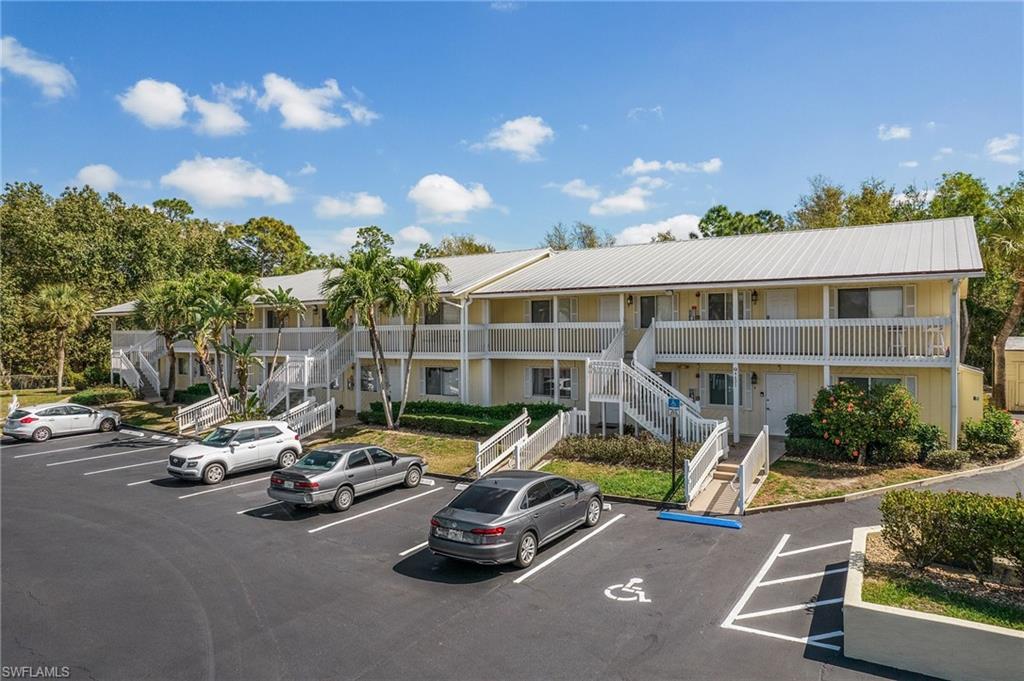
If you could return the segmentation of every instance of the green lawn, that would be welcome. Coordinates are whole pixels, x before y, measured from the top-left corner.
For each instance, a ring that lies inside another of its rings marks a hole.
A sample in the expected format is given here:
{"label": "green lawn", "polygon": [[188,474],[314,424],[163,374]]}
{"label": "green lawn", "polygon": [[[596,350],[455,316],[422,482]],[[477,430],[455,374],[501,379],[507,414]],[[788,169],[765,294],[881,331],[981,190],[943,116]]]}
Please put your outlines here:
{"label": "green lawn", "polygon": [[917,579],[884,575],[865,576],[861,597],[867,602],[946,616],[1024,631],[1024,608],[996,603],[985,599],[948,590],[929,582]]}
{"label": "green lawn", "polygon": [[[555,459],[551,461],[544,467],[544,471],[571,478],[596,482],[605,494],[662,501],[667,495],[671,485],[671,473],[647,469]],[[683,491],[679,489],[673,501],[682,501]]]}
{"label": "green lawn", "polygon": [[475,467],[477,441],[473,440],[418,432],[398,431],[390,431],[370,426],[355,426],[342,429],[326,440],[320,441],[316,444],[361,443],[378,445],[396,453],[413,454],[423,456],[432,472],[461,475]]}
{"label": "green lawn", "polygon": [[833,497],[864,490],[936,476],[948,472],[916,465],[888,468],[870,466],[866,467],[854,463],[817,461],[784,457],[772,465],[767,479],[751,505],[760,506]]}
{"label": "green lawn", "polygon": [[151,404],[141,401],[132,400],[103,406],[120,413],[125,424],[151,428],[169,432],[177,432],[177,424],[172,417],[178,408]]}
{"label": "green lawn", "polygon": [[6,416],[8,408],[12,397],[12,393],[18,397],[19,404],[23,406],[29,406],[54,402],[59,402],[66,401],[70,395],[76,391],[72,388],[66,389],[62,395],[58,396],[54,388],[46,389],[4,391],[0,392],[0,415]]}

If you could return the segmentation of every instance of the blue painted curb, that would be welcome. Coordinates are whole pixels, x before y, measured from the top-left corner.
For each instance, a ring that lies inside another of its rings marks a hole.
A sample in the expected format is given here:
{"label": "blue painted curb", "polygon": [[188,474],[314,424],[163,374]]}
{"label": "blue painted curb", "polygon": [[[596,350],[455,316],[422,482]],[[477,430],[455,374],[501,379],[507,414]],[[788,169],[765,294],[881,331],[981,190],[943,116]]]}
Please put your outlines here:
{"label": "blue painted curb", "polygon": [[734,529],[741,529],[742,525],[739,521],[714,517],[662,511],[658,514],[658,519],[697,524],[724,527]]}

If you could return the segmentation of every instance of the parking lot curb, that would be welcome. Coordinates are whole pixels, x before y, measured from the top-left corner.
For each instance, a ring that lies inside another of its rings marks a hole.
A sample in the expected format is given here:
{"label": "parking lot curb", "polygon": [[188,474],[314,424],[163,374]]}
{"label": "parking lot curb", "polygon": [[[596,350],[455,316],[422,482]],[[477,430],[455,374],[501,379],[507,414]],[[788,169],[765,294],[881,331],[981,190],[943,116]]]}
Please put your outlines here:
{"label": "parking lot curb", "polygon": [[195,436],[171,431],[165,431],[148,427],[122,423],[119,429],[124,429],[126,428],[145,432],[157,435],[182,439],[198,441],[199,438]]}
{"label": "parking lot curb", "polygon": [[[616,495],[602,494],[602,497],[605,501],[619,503],[628,503],[646,506],[657,509],[674,509],[683,510],[686,508],[685,504],[677,502],[666,502],[657,500],[620,496]],[[450,474],[438,473],[428,470],[427,475],[438,478],[458,483],[471,483],[475,481],[475,478]]]}
{"label": "parking lot curb", "polygon": [[937,476],[915,480],[854,492],[840,496],[776,504],[746,509],[745,515],[788,510],[814,506],[849,502],[872,496],[880,495],[892,490],[915,487],[923,487],[951,480],[976,476],[981,474],[1011,470],[1024,464],[1024,455],[1014,460],[973,469],[944,474]]}

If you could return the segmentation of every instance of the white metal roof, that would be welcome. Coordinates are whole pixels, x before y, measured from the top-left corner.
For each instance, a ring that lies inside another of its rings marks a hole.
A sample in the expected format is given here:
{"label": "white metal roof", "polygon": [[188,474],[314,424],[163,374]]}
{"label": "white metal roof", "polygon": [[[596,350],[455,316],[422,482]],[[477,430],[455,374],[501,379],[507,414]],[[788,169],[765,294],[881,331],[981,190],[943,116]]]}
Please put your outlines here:
{"label": "white metal roof", "polygon": [[597,289],[649,288],[828,280],[858,278],[942,275],[980,276],[984,273],[972,217],[826,229],[804,230],[555,252],[548,258],[478,289],[476,295],[496,295],[548,291],[571,291]]}
{"label": "white metal roof", "polygon": [[1024,351],[1024,336],[1012,336],[1007,339],[1005,347],[1006,350],[1011,351]]}
{"label": "white metal roof", "polygon": [[[443,263],[449,270],[450,280],[438,282],[439,292],[444,295],[458,295],[469,291],[495,278],[547,256],[551,252],[546,249],[530,249],[462,256],[455,256],[429,259]],[[296,274],[262,277],[258,283],[265,288],[276,288],[280,286],[292,290],[292,294],[305,303],[323,302],[324,296],[319,289],[331,270],[317,269]],[[117,316],[130,314],[134,311],[135,301],[131,301],[97,311],[97,316]]]}

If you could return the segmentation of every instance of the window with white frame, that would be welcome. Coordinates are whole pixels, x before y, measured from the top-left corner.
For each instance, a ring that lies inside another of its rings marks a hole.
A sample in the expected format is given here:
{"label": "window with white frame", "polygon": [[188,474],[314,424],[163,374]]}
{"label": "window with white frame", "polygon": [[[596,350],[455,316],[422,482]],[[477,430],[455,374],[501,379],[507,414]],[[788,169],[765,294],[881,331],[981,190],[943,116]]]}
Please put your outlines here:
{"label": "window with white frame", "polygon": [[550,323],[553,321],[552,306],[552,301],[549,299],[543,299],[541,300],[532,300],[528,302],[529,308],[528,310],[530,323]]}
{"label": "window with white frame", "polygon": [[734,393],[738,392],[739,406],[745,410],[752,410],[752,386],[749,372],[739,372],[740,389],[736,392],[731,372],[710,372],[705,375],[703,390],[707,404],[714,406],[733,406]]}
{"label": "window with white frame", "polygon": [[424,309],[423,318],[423,323],[429,325],[452,324],[460,324],[460,309],[456,306],[440,301],[434,309]]}
{"label": "window with white frame", "polygon": [[574,322],[578,321],[578,300],[574,297],[562,297],[558,299],[557,313],[558,317],[558,322]]}
{"label": "window with white frame", "polygon": [[275,310],[267,309],[265,312],[265,328],[271,329],[272,328],[277,328],[279,323],[279,317]]}
{"label": "window with white frame", "polygon": [[460,396],[460,382],[459,369],[454,367],[424,367],[424,394],[437,396],[456,397]]}
{"label": "window with white frame", "polygon": [[[541,397],[554,398],[554,375],[553,368],[547,367],[533,367],[528,370],[528,384],[527,397]],[[559,397],[565,399],[573,399],[573,370],[569,368],[559,368]]]}
{"label": "window with white frame", "polygon": [[876,386],[885,385],[903,385],[914,398],[917,399],[917,380],[916,376],[906,376],[902,377],[896,376],[870,376],[866,377],[862,376],[841,376],[836,378],[836,382],[846,383],[857,386],[866,391]]}
{"label": "window with white frame", "polygon": [[187,357],[177,357],[177,374],[187,376],[189,375],[188,366],[189,362],[189,358]]}
{"label": "window with white frame", "polygon": [[877,287],[873,288],[842,288],[837,291],[836,297],[837,317],[842,318],[862,319],[867,318],[888,318],[901,317],[906,315],[904,287]]}
{"label": "window with white frame", "polygon": [[[705,319],[712,321],[727,321],[733,319],[733,296],[732,291],[707,293],[704,297],[705,313]],[[749,291],[737,291],[737,297],[739,301],[737,319],[748,319],[750,315],[750,302]]]}
{"label": "window with white frame", "polygon": [[639,297],[639,301],[637,307],[637,328],[646,328],[650,327],[652,320],[663,321],[670,321],[674,319],[674,312],[673,297],[670,295],[644,295]]}

